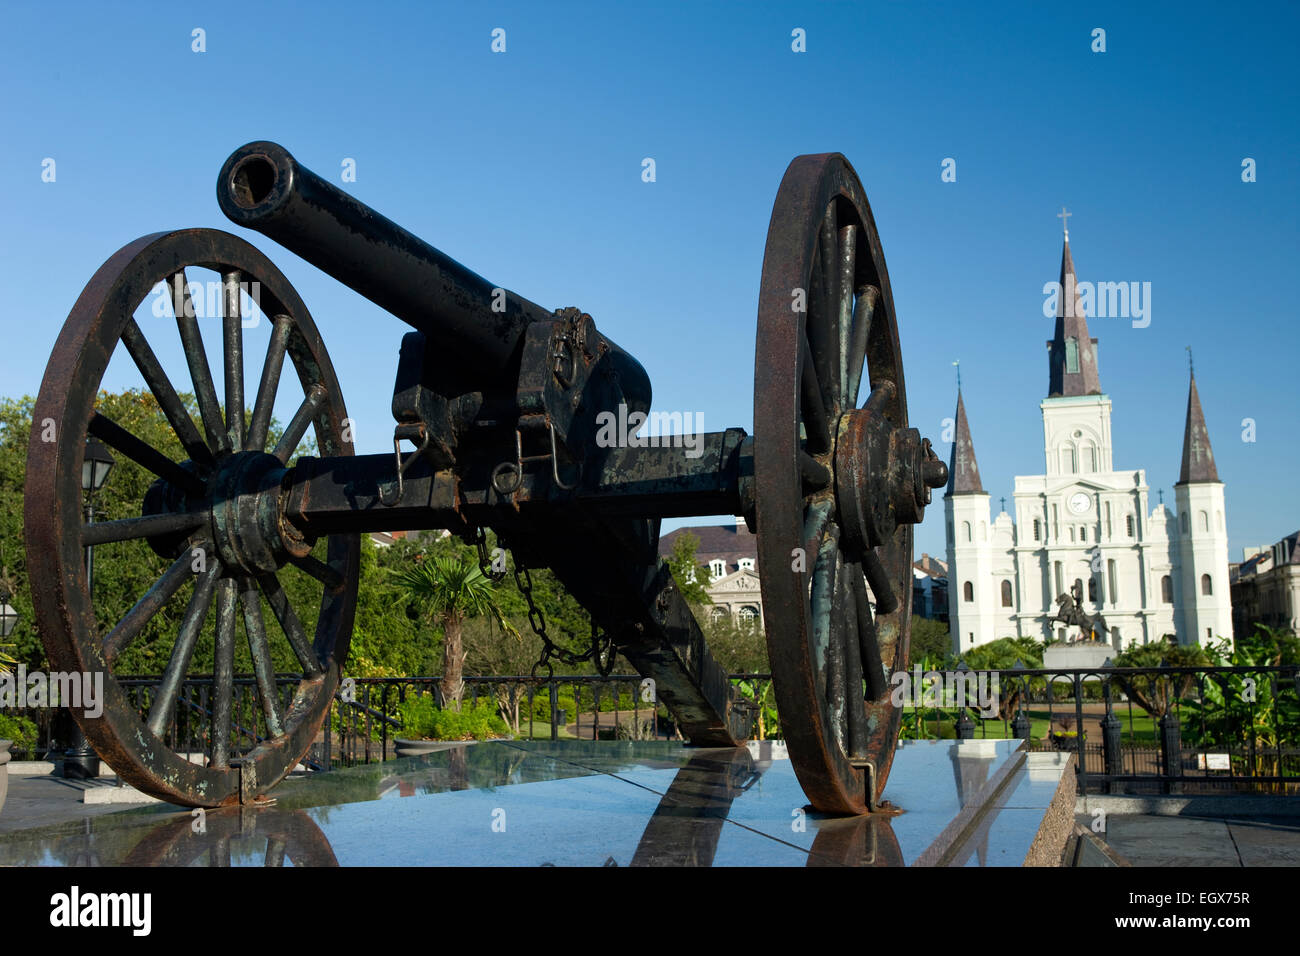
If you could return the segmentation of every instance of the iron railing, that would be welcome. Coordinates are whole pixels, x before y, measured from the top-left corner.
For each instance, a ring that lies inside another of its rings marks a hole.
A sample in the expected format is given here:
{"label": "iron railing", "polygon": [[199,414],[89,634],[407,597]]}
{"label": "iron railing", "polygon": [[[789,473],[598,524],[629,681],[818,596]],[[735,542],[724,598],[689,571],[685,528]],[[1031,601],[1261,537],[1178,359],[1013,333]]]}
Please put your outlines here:
{"label": "iron railing", "polygon": [[[966,701],[923,693],[904,709],[903,737],[1024,738],[1030,750],[1062,750],[1075,753],[1080,792],[1178,793],[1236,791],[1300,793],[1300,667],[1282,666],[1053,669],[1017,669],[983,672],[986,680],[997,679],[996,717],[980,715],[973,693]],[[522,676],[467,676],[463,700],[471,706],[487,698],[517,736],[550,739],[680,739],[668,711],[649,698],[638,674],[555,676],[546,680]],[[391,759],[402,736],[400,706],[413,694],[432,694],[440,706],[440,677],[354,678],[336,701],[321,736],[305,762],[316,770]],[[200,753],[210,750],[211,677],[192,677],[183,683],[163,738],[172,749]],[[265,735],[265,722],[252,675],[235,679],[233,752],[250,749]],[[6,708],[5,713],[27,715],[38,724],[38,742],[17,757],[35,757],[62,746],[57,712],[45,707],[22,711]],[[142,716],[148,714],[161,677],[118,678]],[[748,693],[770,687],[770,674],[741,674],[732,679]],[[285,673],[276,678],[283,708],[287,708],[300,678]],[[763,737],[781,736],[768,693]],[[948,686],[960,671],[943,672]]]}

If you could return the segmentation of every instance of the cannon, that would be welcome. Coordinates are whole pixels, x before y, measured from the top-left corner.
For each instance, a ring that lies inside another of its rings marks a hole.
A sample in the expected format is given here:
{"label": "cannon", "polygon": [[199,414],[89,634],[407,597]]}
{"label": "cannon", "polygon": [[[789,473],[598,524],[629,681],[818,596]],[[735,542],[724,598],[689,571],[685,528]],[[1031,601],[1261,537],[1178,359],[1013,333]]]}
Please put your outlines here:
{"label": "cannon", "polygon": [[[125,781],[156,797],[187,806],[254,805],[310,751],[340,685],[356,613],[361,533],[443,528],[474,543],[491,528],[522,568],[549,567],[605,634],[604,660],[616,649],[644,677],[693,745],[737,746],[749,735],[753,714],[713,656],[657,548],[661,518],[727,514],[742,517],[757,537],[764,624],[783,731],[798,779],[815,809],[845,815],[877,810],[892,760],[901,713],[890,701],[888,675],[907,666],[912,584],[912,528],[948,471],[909,421],[894,305],[880,240],[859,178],[842,154],[802,155],[789,164],[775,199],[763,262],[758,309],[753,436],[738,428],[703,434],[690,455],[671,445],[609,440],[602,423],[640,420],[652,407],[646,371],[578,308],[546,309],[481,277],[305,168],[278,144],[256,141],[233,152],[218,174],[217,202],[231,222],[270,237],[408,324],[395,364],[393,453],[356,455],[343,396],[321,334],[300,297],[273,263],[245,239],[210,228],[147,235],[121,248],[90,278],[57,338],[35,408],[25,492],[25,536],[37,623],[54,668],[104,674],[103,714],[72,708],[90,743]],[[82,511],[80,480],[90,435],[154,475],[136,516],[91,522]],[[120,621],[98,620],[83,560],[83,548],[129,542],[163,569]],[[113,358],[154,396],[181,452],[169,455],[96,408],[99,387]],[[143,705],[119,682],[115,662],[156,619],[176,633],[159,687]],[[182,753],[168,729],[197,646],[212,641],[212,695],[186,717],[206,722],[206,753]],[[221,375],[213,377],[185,270],[220,275]],[[239,618],[261,703],[253,731],[231,713]],[[245,382],[244,315],[250,287],[271,328],[255,387]],[[277,695],[271,647],[284,640],[301,666],[292,695]],[[177,326],[159,346],[158,323],[137,321],[137,310],[164,289]],[[303,398],[278,437],[270,423],[290,365]],[[317,589],[307,607],[292,597],[284,575],[305,575]],[[177,370],[192,386],[191,400],[173,384]],[[295,455],[311,429],[312,453]]]}

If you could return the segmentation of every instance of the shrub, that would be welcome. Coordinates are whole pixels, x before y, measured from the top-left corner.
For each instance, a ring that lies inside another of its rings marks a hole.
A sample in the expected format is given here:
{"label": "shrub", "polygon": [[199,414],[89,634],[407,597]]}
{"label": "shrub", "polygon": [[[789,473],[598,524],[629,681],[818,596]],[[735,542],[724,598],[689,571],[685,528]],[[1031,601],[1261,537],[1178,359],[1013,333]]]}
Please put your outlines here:
{"label": "shrub", "polygon": [[460,711],[438,709],[432,695],[418,695],[408,699],[399,706],[404,733],[415,739],[456,740],[480,740],[507,736],[510,730],[497,712],[495,704],[491,699],[480,700],[477,704],[463,703]]}
{"label": "shrub", "polygon": [[36,747],[38,731],[36,724],[31,720],[25,717],[0,714],[0,739],[13,741],[13,751],[30,752]]}

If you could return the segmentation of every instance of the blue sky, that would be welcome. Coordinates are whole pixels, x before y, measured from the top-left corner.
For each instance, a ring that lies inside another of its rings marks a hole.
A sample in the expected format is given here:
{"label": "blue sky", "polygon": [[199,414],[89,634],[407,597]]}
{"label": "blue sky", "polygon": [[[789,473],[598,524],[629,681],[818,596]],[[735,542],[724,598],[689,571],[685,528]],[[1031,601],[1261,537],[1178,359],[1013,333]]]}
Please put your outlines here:
{"label": "blue sky", "polygon": [[[148,232],[191,225],[239,231],[220,215],[212,190],[223,159],[240,144],[263,137],[285,144],[305,165],[337,183],[344,158],[356,160],[354,194],[486,277],[547,306],[579,305],[651,372],[657,409],[702,412],[706,430],[752,426],[754,326],[764,238],[776,188],[791,157],[840,150],[856,167],[871,202],[892,277],[912,422],[936,440],[956,401],[952,362],[960,358],[967,408],[986,490],[1010,497],[1014,475],[1042,472],[1040,401],[1048,386],[1042,286],[1058,274],[1063,203],[1080,280],[1151,282],[1151,325],[1138,330],[1126,319],[1094,319],[1103,389],[1112,397],[1116,468],[1146,468],[1149,484],[1171,496],[1179,465],[1190,347],[1226,499],[1232,559],[1243,545],[1269,544],[1300,526],[1295,364],[1300,345],[1294,289],[1300,227],[1300,128],[1293,48],[1300,17],[1294,4],[1233,8],[1222,4],[1064,5],[1029,3],[673,4],[314,4],[311,14],[278,4],[32,5],[8,8],[0,52],[6,136],[0,158],[0,271],[5,290],[0,395],[35,394],[56,334],[87,278],[121,244]],[[403,324],[268,240],[244,234],[278,263],[309,305],[334,360],[363,453],[391,449],[390,391]],[[940,504],[917,532],[917,551],[944,551]],[[506,53],[491,53],[491,30],[506,29]],[[656,159],[657,182],[641,182],[642,158]],[[941,161],[956,159],[957,182],[940,182]],[[1242,158],[1256,160],[1257,182],[1241,182]],[[806,30],[807,52],[791,52],[792,29]],[[193,28],[206,30],[206,53],[191,51]],[[1106,29],[1106,52],[1090,51],[1095,27]],[[1256,420],[1256,442],[1242,442],[1242,419]],[[264,346],[266,326],[249,332],[251,353]],[[56,160],[56,181],[41,182],[44,158]]]}

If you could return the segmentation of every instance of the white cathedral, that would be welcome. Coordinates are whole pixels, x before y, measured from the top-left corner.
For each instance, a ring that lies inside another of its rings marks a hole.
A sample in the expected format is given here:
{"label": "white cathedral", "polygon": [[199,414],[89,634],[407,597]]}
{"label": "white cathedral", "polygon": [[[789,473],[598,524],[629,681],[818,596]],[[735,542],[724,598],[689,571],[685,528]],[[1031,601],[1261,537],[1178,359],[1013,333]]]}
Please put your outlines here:
{"label": "white cathedral", "polygon": [[1029,636],[1039,640],[1074,640],[1081,629],[1050,621],[1057,613],[1057,599],[1077,585],[1087,615],[1102,614],[1116,651],[1174,634],[1181,645],[1232,636],[1223,482],[1219,481],[1194,377],[1190,381],[1180,476],[1175,486],[1175,514],[1161,503],[1151,510],[1145,470],[1116,471],[1112,459],[1111,400],[1099,387],[1096,338],[1090,338],[1066,231],[1059,286],[1076,294],[1058,296],[1054,338],[1049,343],[1049,393],[1041,402],[1044,430],[1045,474],[1015,477],[1014,519],[1004,511],[990,522],[990,498],[981,485],[969,424],[959,387],[949,481],[945,496],[950,628],[956,653],[1002,637]]}

